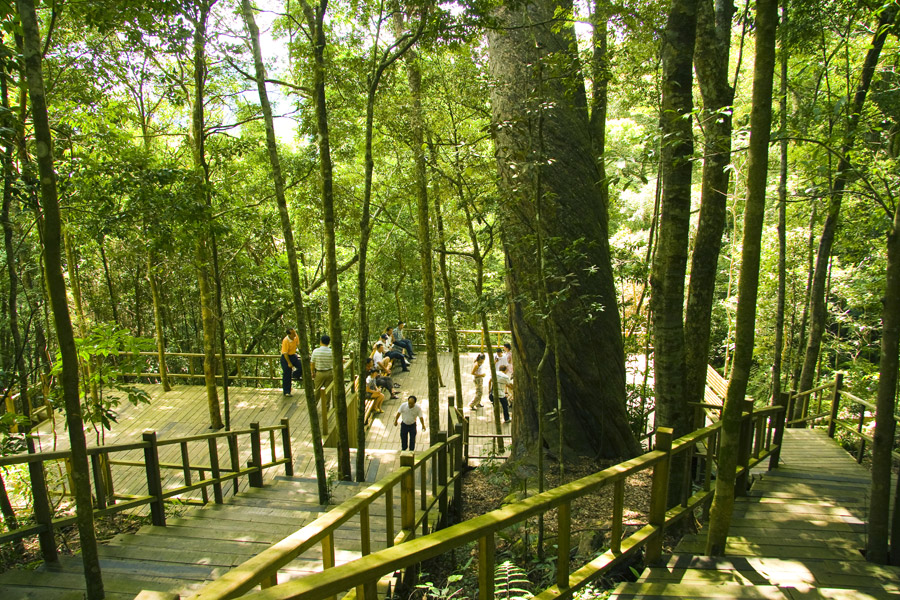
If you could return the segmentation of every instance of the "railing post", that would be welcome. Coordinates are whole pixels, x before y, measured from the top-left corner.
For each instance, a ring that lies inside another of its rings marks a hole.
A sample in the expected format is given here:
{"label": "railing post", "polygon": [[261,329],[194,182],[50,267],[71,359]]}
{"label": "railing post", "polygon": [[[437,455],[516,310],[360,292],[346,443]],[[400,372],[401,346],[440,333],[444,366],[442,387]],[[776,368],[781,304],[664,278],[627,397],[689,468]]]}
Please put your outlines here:
{"label": "railing post", "polygon": [[665,452],[665,457],[653,467],[650,504],[649,524],[658,530],[647,544],[645,556],[645,563],[650,564],[657,562],[661,558],[666,514],[669,476],[673,430],[666,427],[658,427],[656,434],[655,450]]}
{"label": "railing post", "polygon": [[166,522],[162,494],[162,488],[158,455],[157,437],[155,431],[143,431],[143,441],[148,445],[144,448],[145,466],[148,490],[148,494],[156,498],[150,504],[152,524],[158,526],[165,526]]}
{"label": "railing post", "polygon": [[254,470],[249,473],[248,480],[250,487],[263,487],[262,462],[261,453],[260,426],[258,422],[250,424],[251,434],[250,432],[251,442],[251,459]]}
{"label": "railing post", "polygon": [[776,399],[777,405],[785,409],[775,415],[774,420],[774,428],[772,442],[773,449],[770,458],[768,469],[771,470],[777,468],[780,458],[781,449],[786,421],[788,416],[787,409],[789,402],[790,394],[783,392]]}
{"label": "railing post", "polygon": [[[39,544],[42,557],[45,563],[56,564],[58,560],[52,516],[47,489],[43,461],[35,461],[28,463],[29,475],[32,489],[34,518],[37,523],[44,526],[44,530],[39,533]],[[31,437],[27,439],[29,451],[34,451],[34,446]]]}
{"label": "railing post", "polygon": [[415,500],[415,484],[414,453],[407,451],[401,452],[401,469],[406,469],[402,476],[401,483],[401,529],[407,536],[407,540],[415,537],[415,513],[416,509]]}
{"label": "railing post", "polygon": [[753,438],[753,400],[745,399],[742,407],[740,432],[738,454],[738,467],[743,469],[735,480],[735,497],[741,497],[746,495],[750,472],[749,467],[750,458],[752,453]]}
{"label": "railing post", "polygon": [[[237,434],[233,432],[227,437],[229,456],[232,472],[236,472],[240,470],[240,463]],[[233,481],[233,488],[234,490],[233,495],[237,495],[239,491],[239,477],[235,477]]]}
{"label": "railing post", "polygon": [[454,478],[454,506],[456,518],[459,519],[462,513],[462,480],[463,450],[463,423],[456,423],[454,434],[459,436],[453,448],[454,458],[454,466],[453,470]]}
{"label": "railing post", "polygon": [[213,486],[214,502],[221,505],[224,501],[221,481],[219,481],[221,474],[218,454],[217,439],[211,436],[208,440],[208,444],[210,463],[210,475],[214,482]]}
{"label": "railing post", "polygon": [[489,533],[479,539],[479,552],[478,569],[479,591],[479,600],[493,600],[494,594],[494,588],[495,546],[493,533]]}
{"label": "railing post", "polygon": [[446,432],[438,432],[437,437],[438,444],[441,444],[437,458],[437,481],[439,497],[438,502],[440,515],[439,519],[438,528],[442,528],[447,526],[449,522],[448,517],[449,499],[448,476],[448,460],[449,456]]}
{"label": "railing post", "polygon": [[832,438],[834,437],[836,429],[836,423],[838,416],[841,397],[841,392],[843,380],[843,373],[839,372],[836,377],[834,390],[833,394],[829,421],[828,430],[828,436]]}
{"label": "railing post", "polygon": [[615,555],[621,554],[621,542],[623,534],[624,492],[625,478],[618,478],[614,484],[614,493],[613,508],[609,547],[611,552]]}
{"label": "railing post", "polygon": [[559,589],[564,590],[569,587],[569,567],[571,544],[571,506],[569,502],[565,502],[558,507],[557,571],[556,576],[556,582]]}
{"label": "railing post", "polygon": [[283,455],[286,461],[285,464],[285,476],[294,476],[292,452],[289,419],[285,418],[281,420],[282,432]]}

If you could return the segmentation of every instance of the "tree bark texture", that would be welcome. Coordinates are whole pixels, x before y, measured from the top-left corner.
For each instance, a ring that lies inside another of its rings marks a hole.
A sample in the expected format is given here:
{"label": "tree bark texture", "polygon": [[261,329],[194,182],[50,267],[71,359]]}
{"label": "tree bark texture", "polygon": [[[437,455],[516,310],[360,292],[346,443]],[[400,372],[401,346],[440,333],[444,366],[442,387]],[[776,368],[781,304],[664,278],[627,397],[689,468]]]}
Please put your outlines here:
{"label": "tree bark texture", "polygon": [[690,217],[693,140],[691,128],[692,98],[692,61],[694,52],[697,15],[697,0],[673,0],[662,40],[662,101],[660,123],[662,196],[661,200],[658,244],[652,266],[650,282],[652,288],[651,305],[655,348],[654,361],[657,425],[673,428],[675,439],[691,430],[692,414],[685,391],[685,366],[684,299]]}
{"label": "tree bark texture", "polygon": [[[516,360],[517,392],[513,423],[517,457],[545,446],[558,447],[557,433],[548,431],[544,440],[538,439],[539,422],[547,417],[537,412],[537,368],[548,343],[541,317],[541,280],[536,248],[534,181],[539,170],[544,192],[542,226],[553,313],[548,326],[558,331],[565,444],[576,455],[618,457],[635,455],[640,449],[630,429],[625,408],[625,380],[624,357],[616,295],[609,254],[607,209],[597,188],[602,177],[594,160],[583,77],[576,60],[574,31],[568,23],[554,21],[555,3],[535,1],[497,9],[496,16],[507,31],[489,33],[489,70],[497,84],[492,90],[492,110],[497,162],[504,205],[500,213],[501,232],[506,252],[506,284],[512,302],[511,321]],[[555,377],[541,377],[547,398],[556,398]],[[543,111],[542,142],[538,138],[538,116],[541,102],[552,105]]]}
{"label": "tree bark texture", "polygon": [[[688,402],[699,402],[703,400],[709,354],[710,324],[716,284],[723,231],[725,226],[730,175],[732,118],[731,112],[734,92],[728,80],[729,54],[733,5],[731,1],[715,2],[715,9],[713,0],[699,0],[697,11],[697,31],[694,60],[697,77],[703,100],[702,116],[704,133],[703,163],[699,220],[691,258],[690,279],[685,317],[685,397]],[[715,26],[718,21],[716,11],[722,11],[725,27],[720,30]]]}
{"label": "tree bark texture", "polygon": [[40,193],[44,219],[43,241],[47,289],[52,307],[62,361],[61,383],[66,411],[66,420],[69,433],[77,520],[88,600],[100,600],[105,597],[97,548],[92,507],[90,478],[79,392],[78,373],[78,361],[61,262],[61,223],[52,150],[52,139],[48,116],[41,65],[41,41],[34,5],[31,0],[16,0],[23,31],[25,69],[34,125],[35,147],[40,178]]}
{"label": "tree bark texture", "polygon": [[317,491],[320,504],[324,504],[328,501],[327,480],[323,445],[310,366],[308,339],[302,288],[300,279],[297,255],[286,199],[284,181],[274,128],[274,121],[265,83],[266,75],[259,39],[259,33],[249,0],[242,0],[242,11],[249,33],[254,62],[257,87],[265,125],[267,150],[272,171],[276,198],[288,259],[288,265],[299,340],[298,347],[303,375],[302,380],[310,426],[311,443],[313,448],[317,481]]}
{"label": "tree bark texture", "polygon": [[333,182],[333,166],[330,151],[328,112],[325,89],[325,56],[326,39],[324,29],[324,16],[328,0],[321,0],[313,7],[304,0],[303,7],[310,29],[313,33],[314,73],[314,96],[316,116],[325,240],[325,252],[327,291],[331,345],[334,355],[334,396],[339,440],[338,459],[339,478],[349,481],[351,474],[347,405],[344,383],[342,330],[337,271]]}
{"label": "tree bark texture", "polygon": [[415,189],[417,204],[417,221],[418,243],[422,276],[423,304],[423,314],[426,348],[429,426],[429,445],[437,443],[438,439],[440,416],[439,371],[434,300],[434,280],[430,220],[429,215],[427,169],[424,145],[424,119],[421,100],[422,79],[416,52],[410,51],[405,58],[411,97],[410,123],[411,129],[411,148],[413,152],[415,165]]}
{"label": "tree bark texture", "polygon": [[710,514],[710,525],[707,543],[707,554],[717,556],[724,554],[735,496],[735,478],[742,411],[753,358],[762,232],[765,209],[769,143],[771,135],[771,119],[778,0],[760,0],[757,4],[755,57],[747,173],[747,191],[735,331],[735,348],[732,371],[723,409],[719,463],[715,494]]}
{"label": "tree bark texture", "polygon": [[[785,307],[786,303],[786,247],[788,156],[787,119],[788,102],[787,93],[789,47],[783,35],[780,51],[780,81],[779,102],[780,106],[779,125],[781,139],[779,143],[780,155],[780,168],[778,190],[778,223],[777,227],[778,243],[778,282],[776,306],[774,352],[772,372],[772,405],[779,404],[781,395],[781,378],[784,342]],[[785,4],[782,8],[781,26],[783,32],[788,18],[788,8]]]}
{"label": "tree bark texture", "polygon": [[196,6],[197,10],[193,40],[194,91],[192,111],[192,126],[191,137],[194,168],[197,176],[196,186],[197,204],[206,210],[195,243],[195,266],[197,273],[203,335],[203,366],[209,416],[211,429],[221,429],[223,425],[216,386],[217,361],[216,356],[216,334],[217,320],[214,308],[214,300],[209,271],[211,262],[210,249],[210,228],[206,184],[208,180],[205,152],[205,140],[204,109],[206,76],[207,72],[205,50],[207,22],[211,7],[207,0],[203,0]]}
{"label": "tree bark texture", "polygon": [[895,410],[900,350],[900,210],[895,209],[892,227],[887,238],[887,256],[886,285],[882,301],[883,307],[881,349],[879,367],[879,381],[877,393],[874,438],[872,450],[872,480],[869,513],[869,532],[866,555],[868,561],[883,564],[900,562],[900,540],[892,539],[890,557],[888,550],[888,541],[893,444],[895,435]]}
{"label": "tree bark texture", "polygon": [[[880,13],[878,23],[861,70],[860,81],[850,105],[837,173],[830,191],[828,210],[817,250],[814,275],[810,292],[810,321],[805,353],[797,392],[807,391],[813,387],[827,312],[825,293],[832,248],[840,215],[844,189],[852,175],[852,166],[849,161],[849,154],[854,146],[857,127],[865,100],[880,57],[889,28],[897,13],[897,4],[892,4]],[[804,403],[798,402],[794,410],[794,418],[801,418]]]}
{"label": "tree bark texture", "polygon": [[153,307],[155,329],[157,345],[157,353],[159,365],[159,371],[164,391],[168,392],[172,389],[168,374],[165,358],[165,336],[162,315],[162,304],[159,292],[156,271],[156,267],[154,264],[154,255],[150,253],[147,260],[147,276],[150,288]]}

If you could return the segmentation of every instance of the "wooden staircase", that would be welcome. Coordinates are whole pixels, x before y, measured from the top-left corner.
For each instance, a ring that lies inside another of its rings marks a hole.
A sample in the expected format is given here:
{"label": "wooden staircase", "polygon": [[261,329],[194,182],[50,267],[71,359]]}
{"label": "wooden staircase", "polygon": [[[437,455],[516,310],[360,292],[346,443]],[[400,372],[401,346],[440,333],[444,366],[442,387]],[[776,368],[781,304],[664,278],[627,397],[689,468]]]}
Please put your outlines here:
{"label": "wooden staircase", "polygon": [[[106,598],[116,600],[130,600],[143,590],[174,592],[186,597],[193,591],[319,517],[334,506],[319,506],[315,480],[278,476],[273,485],[248,490],[227,499],[223,505],[212,504],[188,510],[181,517],[168,519],[166,527],[147,525],[134,534],[121,534],[99,548]],[[84,587],[83,567],[80,555],[62,557],[57,567],[42,566],[32,571],[15,570],[0,574],[0,597],[4,600],[76,600],[82,598]],[[361,557],[358,515],[336,530],[336,565]],[[321,548],[316,546],[279,570],[279,581],[284,581],[322,570]],[[332,503],[337,504],[368,487],[370,483],[336,482],[332,489]],[[371,519],[384,519],[384,510],[373,506]],[[385,541],[375,538],[371,541],[373,550],[385,548]]]}
{"label": "wooden staircase", "polygon": [[671,556],[646,570],[637,582],[620,584],[613,597],[618,599],[725,598],[803,599],[810,598],[859,599],[900,597],[900,569],[867,563],[864,556],[869,474],[821,430],[805,429],[786,429],[781,457],[785,462],[778,469],[764,473],[745,497],[737,498],[724,557],[704,557],[706,532],[684,537]]}

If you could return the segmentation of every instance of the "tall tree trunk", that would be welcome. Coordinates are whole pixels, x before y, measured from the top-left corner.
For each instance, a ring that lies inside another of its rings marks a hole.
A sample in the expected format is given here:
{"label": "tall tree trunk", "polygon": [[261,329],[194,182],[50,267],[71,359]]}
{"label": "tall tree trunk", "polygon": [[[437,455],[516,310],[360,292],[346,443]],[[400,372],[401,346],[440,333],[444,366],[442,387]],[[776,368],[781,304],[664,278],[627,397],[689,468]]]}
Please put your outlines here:
{"label": "tall tree trunk", "polygon": [[[513,423],[515,457],[538,451],[546,443],[555,446],[556,433],[546,432],[546,440],[538,437],[539,423],[546,417],[537,411],[537,368],[552,338],[542,326],[541,269],[536,259],[534,226],[536,210],[532,181],[540,170],[545,199],[541,230],[547,246],[547,269],[554,306],[546,327],[557,329],[560,343],[562,407],[567,450],[582,455],[611,457],[632,456],[640,449],[630,429],[625,408],[625,370],[621,330],[609,253],[607,208],[600,200],[596,186],[601,177],[593,157],[584,81],[578,66],[574,32],[570,24],[554,18],[558,3],[538,0],[497,8],[495,15],[505,30],[488,33],[490,74],[497,83],[491,90],[496,154],[504,209],[500,213],[501,232],[506,252],[506,281],[511,303],[511,322],[516,353],[516,418]],[[539,88],[538,62],[548,55],[560,60],[548,60],[542,98],[535,98],[532,91]],[[557,395],[556,377],[541,377],[541,384],[549,398]],[[541,103],[552,103],[544,120],[542,135],[537,134],[537,117]],[[544,141],[540,166],[534,164],[540,138]]]}
{"label": "tall tree trunk", "polygon": [[324,505],[328,501],[327,478],[322,440],[310,367],[306,319],[296,251],[290,218],[287,207],[284,182],[274,129],[274,122],[265,84],[266,76],[259,40],[259,31],[255,21],[249,0],[242,0],[242,11],[249,32],[254,61],[258,92],[265,121],[267,149],[272,170],[276,197],[288,258],[288,262],[295,315],[299,332],[299,350],[303,376],[303,385],[310,425],[310,433],[314,454],[319,502]]}
{"label": "tall tree trunk", "polygon": [[313,35],[314,59],[314,93],[322,191],[322,201],[325,233],[326,277],[328,288],[329,328],[334,359],[334,395],[339,439],[338,462],[339,477],[344,480],[351,480],[351,471],[346,393],[344,387],[342,330],[337,273],[332,161],[330,153],[329,125],[325,89],[325,69],[324,54],[326,43],[324,28],[324,16],[328,0],[320,0],[313,9],[306,0],[301,0],[308,24]]}
{"label": "tall tree trunk", "polygon": [[[689,115],[692,111],[692,67],[697,19],[697,0],[672,0],[661,47],[662,67],[662,98],[660,125],[662,141],[661,156],[662,193],[658,243],[652,266],[650,282],[653,290],[650,307],[652,312],[655,350],[654,366],[657,424],[673,428],[675,438],[688,433],[692,426],[692,414],[685,391],[685,341],[683,312],[690,215],[693,141]],[[681,477],[670,480],[670,498],[678,498]]]}
{"label": "tall tree trunk", "polygon": [[[876,404],[875,426],[872,454],[872,480],[869,510],[869,533],[866,551],[866,560],[881,564],[900,564],[900,541],[895,534],[891,537],[890,550],[888,554],[888,540],[893,447],[895,435],[895,411],[900,349],[900,209],[895,209],[892,224],[887,240],[887,262],[885,291],[882,300],[883,307],[881,351],[879,366],[879,380]],[[895,513],[894,518],[895,524],[900,517]]]}
{"label": "tall tree trunk", "polygon": [[426,348],[429,427],[429,438],[431,446],[437,442],[440,419],[439,371],[434,301],[434,282],[431,235],[429,216],[427,171],[425,151],[424,118],[421,100],[421,74],[418,64],[417,52],[410,51],[405,58],[408,82],[410,88],[411,104],[409,116],[411,129],[411,148],[413,152],[415,165],[415,185],[417,204],[418,245],[422,275],[423,309]]}
{"label": "tall tree trunk", "polygon": [[214,308],[214,298],[211,286],[209,269],[212,261],[210,254],[211,214],[209,214],[208,192],[205,188],[208,181],[208,167],[205,156],[205,136],[204,109],[206,76],[207,72],[205,50],[207,20],[212,6],[208,0],[202,0],[198,3],[193,42],[194,92],[192,112],[192,129],[191,136],[194,168],[198,179],[197,188],[198,204],[207,205],[208,212],[204,216],[195,245],[195,266],[197,271],[203,333],[204,375],[211,429],[221,429],[223,425],[216,384],[217,361],[216,356],[216,334],[217,320]]}
{"label": "tall tree trunk", "polygon": [[718,556],[724,554],[735,496],[735,478],[742,411],[753,358],[762,230],[765,210],[769,141],[771,136],[772,96],[775,56],[776,28],[778,19],[777,0],[759,0],[757,4],[755,61],[750,124],[751,128],[747,170],[747,196],[745,208],[741,266],[739,282],[735,346],[732,371],[723,410],[719,463],[715,494],[710,515],[710,525],[706,550],[709,555]]}
{"label": "tall tree trunk", "polygon": [[697,12],[697,31],[694,61],[704,106],[703,114],[705,137],[699,221],[691,258],[690,280],[685,318],[685,397],[688,402],[699,402],[703,400],[709,354],[710,323],[714,299],[722,237],[725,224],[730,173],[732,120],[731,111],[734,95],[728,76],[733,3],[729,0],[713,4],[713,0],[699,0]]}
{"label": "tall tree trunk", "polygon": [[609,185],[605,169],[605,156],[606,124],[608,108],[608,84],[611,76],[607,46],[608,30],[608,0],[594,0],[593,28],[592,32],[593,48],[591,62],[592,86],[592,93],[590,109],[590,126],[593,155],[596,160],[599,180],[597,185],[598,199],[604,206],[608,206],[609,198]]}
{"label": "tall tree trunk", "polygon": [[[782,360],[784,344],[784,335],[786,292],[786,221],[788,162],[787,113],[788,108],[787,87],[789,50],[785,35],[781,36],[782,41],[780,51],[780,90],[779,94],[780,112],[780,169],[778,191],[778,282],[774,350],[772,373],[772,405],[779,404],[782,389]],[[786,31],[788,8],[786,4],[782,6],[782,18],[781,22],[782,32]]]}
{"label": "tall tree trunk", "polygon": [[449,342],[454,373],[455,395],[455,407],[462,410],[463,406],[462,376],[460,367],[459,342],[455,319],[455,310],[453,306],[453,293],[448,272],[446,259],[447,253],[446,240],[443,223],[441,203],[439,194],[434,194],[434,205],[439,247],[439,269],[444,297],[445,318],[447,322]]}
{"label": "tall tree trunk", "polygon": [[98,241],[98,243],[104,271],[104,276],[110,300],[111,311],[114,323],[117,327],[119,325],[118,308],[117,306],[118,302],[111,276],[108,262],[105,251],[105,236],[101,235]]}
{"label": "tall tree trunk", "polygon": [[162,306],[159,292],[153,253],[148,253],[147,264],[147,276],[150,287],[153,307],[155,330],[157,345],[157,353],[159,365],[159,371],[164,390],[167,392],[172,389],[168,373],[165,356],[165,331],[163,326],[162,311]]}
{"label": "tall tree trunk", "polygon": [[44,242],[47,285],[51,301],[62,360],[62,373],[61,378],[70,442],[77,521],[88,600],[101,600],[105,596],[97,549],[92,508],[90,479],[78,385],[78,362],[61,261],[61,225],[52,150],[52,139],[47,110],[41,66],[41,40],[33,0],[16,0],[23,31],[25,68],[34,124],[37,160],[40,177],[40,191],[44,220]]}
{"label": "tall tree trunk", "polygon": [[[810,293],[810,324],[799,384],[799,392],[807,391],[813,387],[827,312],[825,294],[832,248],[839,219],[844,190],[849,179],[852,175],[852,167],[849,161],[849,154],[855,143],[856,131],[864,103],[886,38],[889,32],[888,24],[892,24],[897,13],[897,4],[891,4],[880,13],[877,26],[863,64],[859,83],[850,105],[837,173],[830,191],[828,211],[817,250],[814,275]],[[801,418],[804,403],[798,402],[794,410],[794,418]]]}

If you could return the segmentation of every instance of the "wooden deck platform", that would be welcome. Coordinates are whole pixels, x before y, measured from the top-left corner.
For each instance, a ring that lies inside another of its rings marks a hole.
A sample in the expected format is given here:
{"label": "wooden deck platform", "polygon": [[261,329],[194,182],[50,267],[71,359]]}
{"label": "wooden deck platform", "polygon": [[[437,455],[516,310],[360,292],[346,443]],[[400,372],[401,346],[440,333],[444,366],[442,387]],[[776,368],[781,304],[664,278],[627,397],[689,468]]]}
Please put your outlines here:
{"label": "wooden deck platform", "polygon": [[[178,385],[170,392],[163,392],[161,385],[140,384],[151,397],[151,403],[134,406],[124,400],[118,410],[118,422],[102,436],[106,445],[139,441],[144,430],[156,431],[160,440],[208,433],[208,411],[204,386]],[[280,389],[266,388],[230,387],[231,429],[247,428],[254,421],[262,426],[277,425],[283,418],[290,421],[295,476],[315,477],[315,470],[309,433],[309,417],[301,390],[294,389],[293,397],[284,397]],[[367,481],[376,481],[399,466],[399,428],[392,424],[401,400],[386,400],[383,414],[376,416],[367,434]],[[403,398],[409,394],[416,395],[427,417],[428,410],[426,361],[424,352],[419,352],[408,373],[396,372],[392,378],[401,386],[395,391]],[[55,420],[43,423],[37,430],[39,451],[67,449],[69,443],[63,415],[56,415]],[[113,477],[116,493],[146,494],[146,478],[141,467],[113,466]],[[448,395],[454,395],[452,354],[442,352],[438,359],[444,384],[439,393],[441,428],[446,428]],[[491,404],[485,400],[486,407],[470,415],[470,435],[486,435],[495,434]],[[472,377],[465,374],[475,358],[473,353],[461,356],[464,394],[467,403],[474,394]],[[472,456],[488,455],[491,439],[473,438],[470,448]],[[175,445],[161,448],[160,462],[180,463],[179,447]],[[165,487],[179,485],[184,481],[179,470],[166,471]],[[327,471],[336,469],[337,462],[334,450],[326,449]],[[142,451],[137,450],[116,457],[121,460],[143,461]],[[428,431],[419,433],[416,449],[423,450],[428,446]],[[89,446],[99,445],[98,434],[88,428],[86,432]],[[272,449],[268,436],[263,436],[263,457],[271,456]],[[239,462],[244,466],[250,457],[248,447],[241,447]],[[191,455],[192,465],[208,462],[205,454]],[[271,469],[264,474],[267,482],[284,471]],[[224,442],[219,449],[223,462],[229,453]],[[275,456],[282,458],[280,443],[275,443]],[[248,488],[244,478],[240,483],[240,491]],[[510,424],[504,424],[504,433],[510,433]],[[199,491],[189,496],[199,498]],[[219,396],[222,404],[222,391],[220,387]]]}
{"label": "wooden deck platform", "polygon": [[638,582],[620,584],[613,599],[718,598],[812,599],[819,598],[856,600],[900,597],[900,569],[866,563],[864,556],[870,474],[820,429],[786,429],[780,468],[763,474],[753,485],[747,497],[737,499],[725,556],[721,558],[704,557],[705,531],[683,538],[672,556],[645,571]]}

